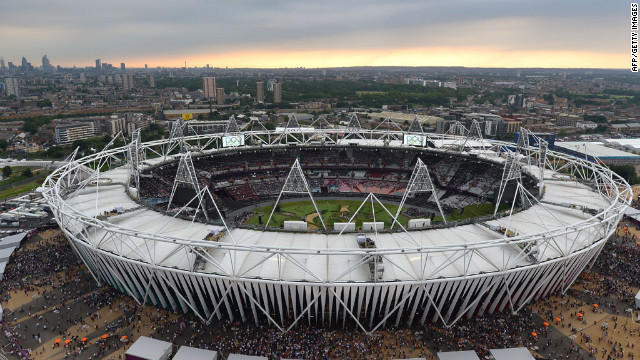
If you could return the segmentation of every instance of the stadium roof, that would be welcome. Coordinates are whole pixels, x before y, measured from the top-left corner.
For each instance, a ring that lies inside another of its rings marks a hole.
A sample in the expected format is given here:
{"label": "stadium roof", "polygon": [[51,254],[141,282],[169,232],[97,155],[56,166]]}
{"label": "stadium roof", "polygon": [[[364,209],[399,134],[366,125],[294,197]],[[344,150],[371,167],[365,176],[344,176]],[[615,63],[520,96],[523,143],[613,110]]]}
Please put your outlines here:
{"label": "stadium roof", "polygon": [[556,148],[560,148],[585,155],[594,156],[605,159],[608,158],[631,158],[640,159],[640,155],[636,155],[628,152],[604,146],[601,142],[556,142],[555,144]]}
{"label": "stadium roof", "polygon": [[626,148],[630,150],[640,150],[640,138],[627,138],[623,139],[603,139],[604,142],[610,144]]}
{"label": "stadium roof", "polygon": [[[413,280],[425,273],[435,277],[454,277],[463,273],[476,274],[494,271],[498,268],[530,265],[529,259],[517,256],[521,249],[516,245],[504,247],[504,253],[491,246],[483,247],[477,250],[482,256],[475,256],[459,266],[443,266],[454,252],[447,247],[452,245],[469,246],[504,241],[504,235],[489,227],[510,227],[519,235],[534,234],[588,220],[591,215],[568,205],[573,204],[592,209],[602,209],[608,203],[586,185],[569,181],[547,170],[545,198],[552,199],[553,203],[537,204],[528,209],[512,215],[487,222],[447,228],[406,232],[386,232],[374,234],[379,250],[391,250],[403,248],[433,248],[431,253],[405,252],[387,255],[383,281]],[[217,243],[243,247],[247,250],[237,251],[214,247],[209,248],[208,253],[215,260],[215,264],[208,262],[203,271],[211,273],[232,272],[233,267],[243,276],[270,279],[282,277],[290,281],[317,281],[318,277],[323,280],[354,282],[368,281],[370,273],[364,265],[351,272],[348,270],[362,260],[362,255],[347,253],[358,248],[355,234],[338,235],[310,232],[276,232],[234,228]],[[116,207],[122,207],[124,212],[107,217],[106,222],[137,232],[124,240],[119,237],[105,237],[109,229],[96,229],[84,235],[93,246],[136,260],[150,261],[149,254],[153,254],[153,261],[158,265],[190,270],[195,266],[196,256],[180,244],[168,239],[163,241],[147,241],[159,234],[171,238],[203,241],[211,230],[222,230],[222,227],[173,217],[143,207],[126,195],[124,186],[128,174],[125,166],[101,173],[101,178],[111,178],[112,185],[85,188],[66,198],[67,205],[82,213],[91,217],[112,211]],[[558,246],[541,248],[537,257],[539,261],[563,257],[562,248],[589,246],[597,234],[586,233],[569,233]],[[296,251],[287,258],[272,257],[267,259],[264,252],[257,250],[265,248],[294,249],[314,249],[314,251]],[[331,251],[344,251],[341,256],[315,255],[317,249]],[[74,219],[69,223],[79,234],[85,226]],[[299,263],[312,270],[312,274],[300,270]],[[531,166],[530,173],[537,174],[537,167]],[[151,159],[146,162],[154,163],[159,160]]]}

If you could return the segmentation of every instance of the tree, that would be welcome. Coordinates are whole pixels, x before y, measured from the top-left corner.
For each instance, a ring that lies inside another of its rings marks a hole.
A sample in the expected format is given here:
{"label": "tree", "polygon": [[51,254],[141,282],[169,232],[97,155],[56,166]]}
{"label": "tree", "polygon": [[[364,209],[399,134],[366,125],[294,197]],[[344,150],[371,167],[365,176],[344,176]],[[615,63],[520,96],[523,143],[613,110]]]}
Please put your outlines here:
{"label": "tree", "polygon": [[7,166],[4,167],[2,171],[3,177],[6,178],[10,177],[13,171],[11,167],[7,165]]}
{"label": "tree", "polygon": [[611,170],[626,180],[629,184],[633,184],[637,183],[638,179],[637,178],[637,174],[634,166],[632,165],[611,165],[610,168]]}
{"label": "tree", "polygon": [[8,144],[7,140],[3,139],[0,139],[0,149],[5,150],[7,149],[8,145]]}
{"label": "tree", "polygon": [[24,177],[32,177],[33,175],[31,169],[27,167],[27,168],[22,171],[21,175]]}

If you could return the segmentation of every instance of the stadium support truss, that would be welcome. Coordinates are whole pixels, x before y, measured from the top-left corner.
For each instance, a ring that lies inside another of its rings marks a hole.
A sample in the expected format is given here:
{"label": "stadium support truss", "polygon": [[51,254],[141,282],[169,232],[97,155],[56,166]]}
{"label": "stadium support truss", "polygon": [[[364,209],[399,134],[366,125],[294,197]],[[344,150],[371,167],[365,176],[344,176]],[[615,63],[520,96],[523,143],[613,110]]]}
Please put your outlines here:
{"label": "stadium support truss", "polygon": [[435,186],[432,181],[427,167],[420,158],[418,158],[412,174],[397,211],[393,222],[391,228],[397,223],[397,219],[401,212],[408,196],[414,196],[421,193],[429,193],[434,200],[445,224],[447,224],[446,216],[442,209]]}
{"label": "stadium support truss", "polygon": [[[331,327],[354,326],[368,333],[386,325],[438,322],[449,327],[460,319],[506,310],[517,312],[530,302],[556,291],[566,291],[583,269],[593,262],[619,222],[632,197],[630,185],[603,165],[550,150],[545,145],[487,140],[490,149],[512,149],[501,155],[490,150],[475,157],[504,168],[503,180],[516,179],[524,172],[536,178],[545,190],[534,195],[521,186],[529,207],[504,211],[463,223],[448,218],[448,226],[419,230],[388,230],[374,232],[375,246],[359,246],[356,233],[325,231],[294,232],[228,227],[207,187],[197,190],[214,205],[223,225],[184,219],[151,209],[127,195],[131,171],[172,162],[182,166],[176,181],[198,186],[190,152],[174,155],[168,148],[195,148],[200,156],[213,156],[254,149],[286,151],[292,143],[296,148],[325,146],[374,147],[421,152],[421,159],[436,151],[443,156],[465,156],[458,145],[466,140],[461,135],[427,135],[426,147],[404,146],[399,140],[405,133],[388,129],[366,130],[354,125],[347,128],[308,128],[268,131],[239,131],[246,145],[233,148],[221,148],[222,134],[183,135],[178,125],[169,139],[147,142],[133,141],[124,147],[110,148],[79,159],[73,156],[45,180],[43,194],[63,232],[96,281],[113,286],[141,303],[192,313],[208,323],[224,317],[238,320],[267,321],[283,332],[303,321]],[[298,179],[292,189],[305,182],[298,164],[293,170]],[[417,189],[429,190],[425,175]],[[444,148],[427,148],[443,138]],[[108,186],[97,179],[109,179]],[[300,133],[295,139],[287,135]]]}
{"label": "stadium support truss", "polygon": [[322,215],[317,206],[314,199],[306,179],[299,163],[299,159],[296,159],[293,164],[275,203],[273,207],[270,215],[264,227],[267,228],[283,194],[304,194],[308,195],[314,207],[324,229],[326,230],[326,226],[322,217]]}

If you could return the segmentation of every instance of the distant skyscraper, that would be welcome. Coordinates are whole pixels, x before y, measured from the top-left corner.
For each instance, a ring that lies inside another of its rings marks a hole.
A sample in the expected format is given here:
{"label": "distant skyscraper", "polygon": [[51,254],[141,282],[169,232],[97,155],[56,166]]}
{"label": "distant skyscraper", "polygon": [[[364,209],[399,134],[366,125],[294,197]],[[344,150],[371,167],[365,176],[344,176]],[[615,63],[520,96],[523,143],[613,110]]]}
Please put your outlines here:
{"label": "distant skyscraper", "polygon": [[155,88],[156,86],[155,79],[155,75],[149,75],[149,79],[148,77],[149,83],[149,87],[151,88]]}
{"label": "distant skyscraper", "polygon": [[96,59],[95,62],[95,67],[97,71],[100,71],[102,68],[101,59]]}
{"label": "distant skyscraper", "polygon": [[204,97],[207,98],[212,98],[216,97],[216,81],[215,77],[203,77],[203,87]]}
{"label": "distant skyscraper", "polygon": [[22,59],[21,66],[25,69],[29,68],[28,67],[28,62],[25,57],[22,57]]}
{"label": "distant skyscraper", "polygon": [[256,91],[257,89],[256,96],[256,101],[260,103],[264,102],[264,85],[263,81],[257,81],[257,85]]}
{"label": "distant skyscraper", "polygon": [[134,80],[134,76],[131,74],[123,74],[122,77],[122,79],[124,90],[130,90],[134,88],[135,87]]}
{"label": "distant skyscraper", "polygon": [[44,71],[48,71],[53,70],[53,67],[52,67],[50,62],[46,54],[45,54],[42,59],[42,67]]}
{"label": "distant skyscraper", "polygon": [[148,69],[148,64],[145,64],[145,69]]}
{"label": "distant skyscraper", "polygon": [[217,104],[221,104],[220,105],[224,104],[224,88],[217,88],[216,91],[216,98]]}
{"label": "distant skyscraper", "polygon": [[19,95],[19,83],[17,78],[6,78],[5,81],[5,86],[7,94],[7,96],[15,95],[17,98]]}
{"label": "distant skyscraper", "polygon": [[5,62],[3,58],[0,58],[0,69],[5,69]]}
{"label": "distant skyscraper", "polygon": [[126,68],[125,63],[121,63],[120,66],[121,71],[124,71],[122,72],[126,71]]}
{"label": "distant skyscraper", "polygon": [[274,102],[278,103],[282,101],[282,85],[280,82],[276,82],[273,86]]}

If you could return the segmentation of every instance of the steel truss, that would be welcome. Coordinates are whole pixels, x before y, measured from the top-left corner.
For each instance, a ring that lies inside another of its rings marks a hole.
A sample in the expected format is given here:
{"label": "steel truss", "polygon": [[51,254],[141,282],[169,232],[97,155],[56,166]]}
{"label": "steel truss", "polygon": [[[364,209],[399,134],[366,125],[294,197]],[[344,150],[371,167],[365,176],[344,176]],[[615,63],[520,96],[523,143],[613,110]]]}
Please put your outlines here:
{"label": "steel truss", "polygon": [[292,166],[283,186],[273,207],[270,215],[264,227],[267,228],[278,204],[283,194],[303,194],[308,195],[316,211],[324,229],[327,230],[321,213],[318,209],[307,182],[298,160],[297,158]]}
{"label": "steel truss", "polygon": [[[582,270],[592,262],[616,227],[631,199],[631,190],[626,182],[603,165],[538,147],[522,144],[523,155],[537,165],[544,164],[547,188],[559,182],[581,186],[578,180],[592,184],[593,194],[602,203],[593,215],[572,223],[557,222],[538,232],[518,233],[470,242],[426,246],[414,231],[397,233],[406,240],[404,245],[383,246],[372,249],[333,247],[328,243],[304,247],[254,243],[238,238],[225,226],[226,235],[217,242],[126,228],[106,219],[78,210],[74,202],[80,192],[86,193],[92,179],[116,175],[99,171],[100,164],[114,168],[127,159],[130,145],[120,148],[106,148],[101,152],[79,159],[72,157],[66,165],[56,169],[45,181],[43,194],[70,243],[96,280],[114,286],[138,301],[185,312],[190,311],[207,323],[226,317],[243,320],[266,318],[278,329],[286,331],[301,321],[332,326],[353,324],[363,331],[370,332],[387,325],[438,322],[449,327],[463,317],[477,316],[507,309],[516,313],[529,302],[557,291],[566,291]],[[360,281],[358,277],[370,256],[380,257],[387,268],[394,269],[397,278],[385,278],[373,281]],[[199,151],[206,154],[230,149],[218,149],[221,134],[182,136],[184,141],[201,143]],[[138,151],[163,157],[169,153],[163,150],[180,139],[175,137],[139,144]],[[263,146],[281,147],[281,132],[269,131],[242,132],[246,138],[263,138]],[[553,217],[555,205],[535,201],[536,197],[527,193],[527,198],[535,204],[528,210],[540,216]],[[361,130],[363,143],[379,146],[389,131]],[[348,143],[343,129],[314,129],[339,145]],[[310,264],[325,262],[327,269],[344,259],[352,259],[341,273],[323,272]],[[265,277],[251,275],[251,267],[274,265],[278,270]],[[543,255],[552,250],[553,257],[539,255],[531,261],[530,250],[534,244]],[[430,142],[442,138],[462,140],[457,136],[425,134]],[[96,180],[95,214],[100,214],[99,200],[100,186]],[[185,179],[190,183],[196,176],[187,165]],[[156,248],[171,246],[173,250],[162,255],[157,255]],[[514,145],[491,140],[495,147],[508,147]],[[502,254],[501,262],[489,257],[490,252]],[[239,259],[258,258],[249,267]],[[174,257],[184,259],[184,265],[175,266]],[[508,171],[505,178],[514,178],[517,170]],[[309,140],[301,139],[296,145],[305,146]],[[125,192],[126,184],[115,182],[112,186],[121,186]],[[292,270],[302,276],[288,277]],[[205,187],[201,192],[213,199]],[[528,163],[528,159],[521,159],[517,164]],[[180,157],[184,163],[190,154]],[[495,221],[510,221],[498,217]],[[444,231],[457,231],[455,227]]]}

